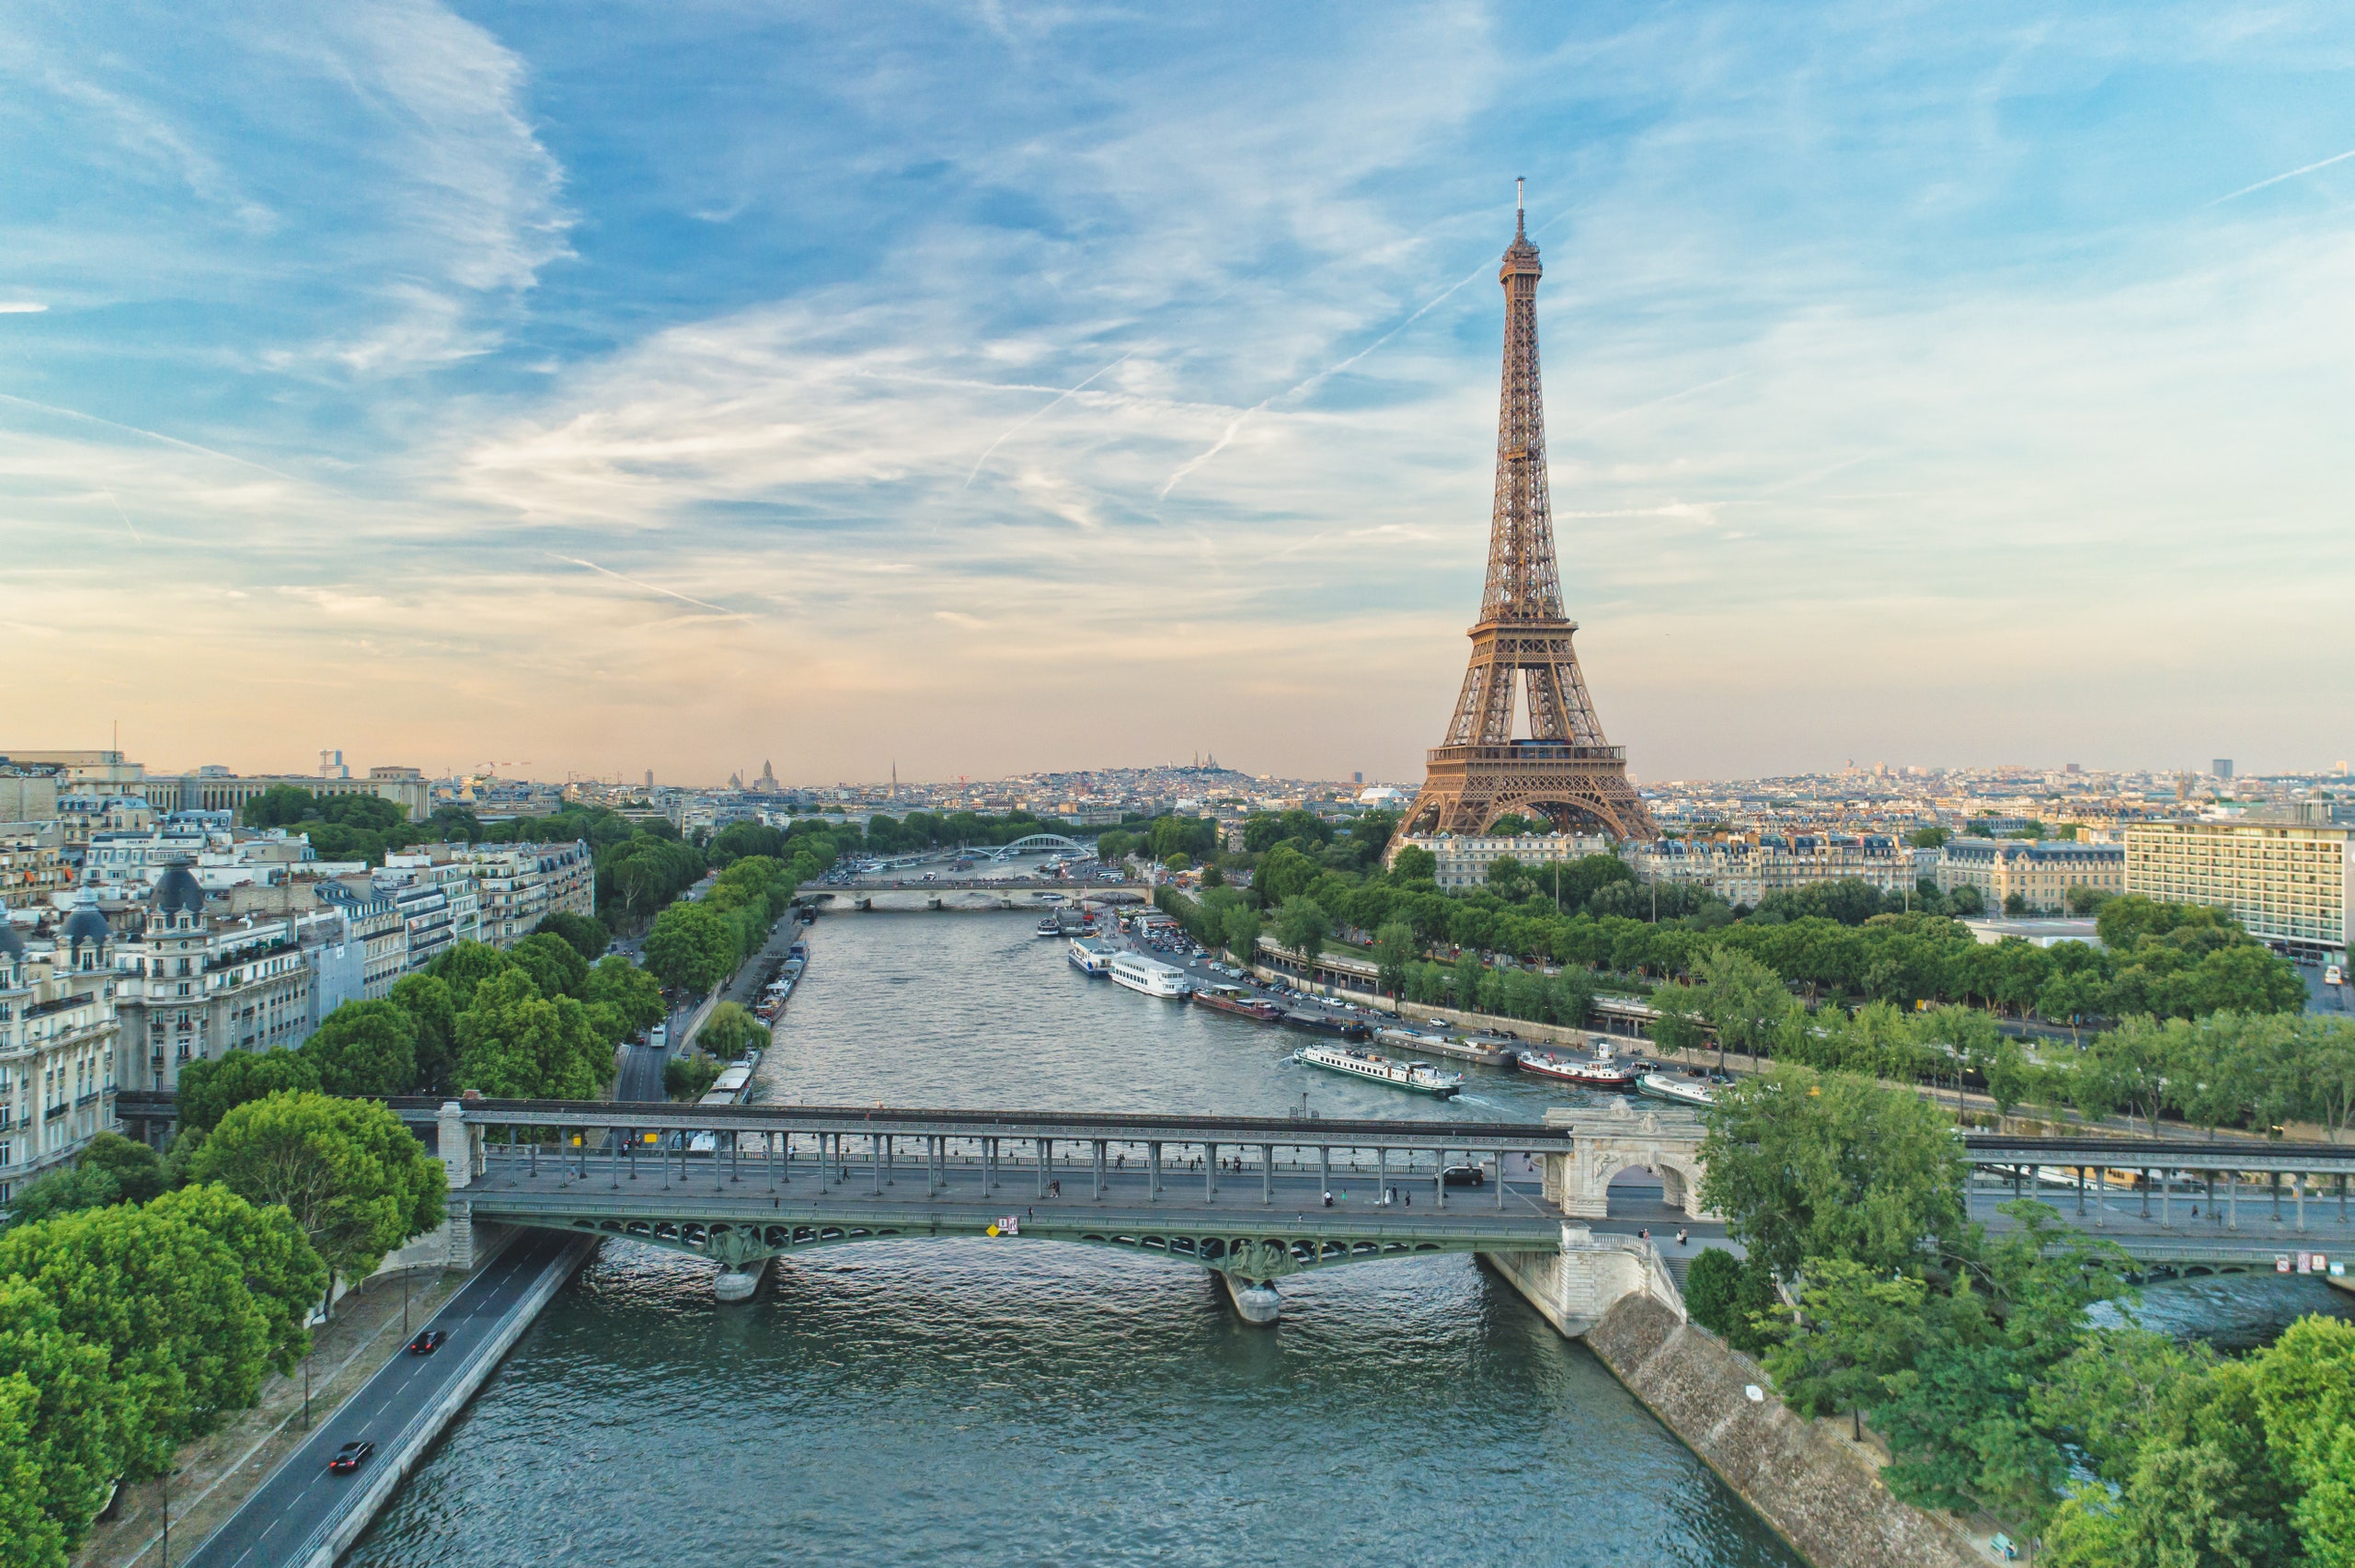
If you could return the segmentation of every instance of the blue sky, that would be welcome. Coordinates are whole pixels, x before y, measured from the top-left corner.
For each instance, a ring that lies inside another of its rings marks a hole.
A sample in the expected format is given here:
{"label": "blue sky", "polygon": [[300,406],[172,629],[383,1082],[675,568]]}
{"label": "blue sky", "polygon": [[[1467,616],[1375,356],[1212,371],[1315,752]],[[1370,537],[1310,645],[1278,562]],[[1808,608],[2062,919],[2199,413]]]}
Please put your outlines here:
{"label": "blue sky", "polygon": [[1564,584],[1603,723],[1646,778],[1747,774],[1866,761],[2315,766],[2350,754],[2349,408],[2355,404],[2355,16],[2332,6],[1087,6],[35,5],[0,6],[0,629],[12,654],[6,745],[103,744],[109,723],[151,764],[294,768],[337,745],[354,761],[711,778],[771,759],[787,779],[927,777],[1216,755],[1254,771],[1416,779],[1460,679],[1488,519],[1500,311],[1494,269],[1528,176]]}

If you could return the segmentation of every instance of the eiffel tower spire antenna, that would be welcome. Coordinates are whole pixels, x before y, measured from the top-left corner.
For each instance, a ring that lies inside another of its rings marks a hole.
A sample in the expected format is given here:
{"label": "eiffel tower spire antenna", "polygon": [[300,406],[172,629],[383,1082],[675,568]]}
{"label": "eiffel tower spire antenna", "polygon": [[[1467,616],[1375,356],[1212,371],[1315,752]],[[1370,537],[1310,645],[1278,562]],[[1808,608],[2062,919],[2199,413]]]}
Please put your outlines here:
{"label": "eiffel tower spire antenna", "polygon": [[[1426,784],[1400,824],[1398,843],[1409,833],[1477,833],[1505,813],[1543,817],[1561,830],[1600,830],[1617,838],[1651,837],[1658,830],[1626,775],[1625,750],[1607,743],[1571,646],[1577,627],[1565,614],[1550,515],[1535,305],[1542,269],[1537,249],[1527,238],[1522,181],[1517,181],[1516,234],[1499,268],[1506,305],[1491,537],[1482,605],[1465,679],[1442,745],[1430,751]],[[1525,695],[1531,736],[1514,738],[1516,695]]]}

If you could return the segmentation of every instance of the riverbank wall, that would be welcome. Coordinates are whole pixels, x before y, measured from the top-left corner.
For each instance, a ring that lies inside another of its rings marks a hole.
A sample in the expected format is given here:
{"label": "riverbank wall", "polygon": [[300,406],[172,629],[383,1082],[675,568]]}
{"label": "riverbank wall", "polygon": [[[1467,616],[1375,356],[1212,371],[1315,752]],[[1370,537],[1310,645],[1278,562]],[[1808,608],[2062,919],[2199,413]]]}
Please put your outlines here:
{"label": "riverbank wall", "polygon": [[1648,1293],[1630,1293],[1611,1305],[1584,1336],[1584,1343],[1629,1391],[1815,1568],[1982,1568],[1989,1561],[1959,1524],[1899,1502],[1879,1481],[1873,1455],[1792,1411],[1771,1392],[1763,1369]]}
{"label": "riverbank wall", "polygon": [[476,1349],[465,1369],[432,1405],[420,1412],[397,1437],[384,1445],[384,1455],[342,1514],[292,1561],[300,1568],[331,1568],[351,1548],[449,1425],[467,1405],[548,1302],[595,1252],[598,1242],[592,1237],[576,1240],[543,1268],[528,1292],[502,1317],[487,1341]]}

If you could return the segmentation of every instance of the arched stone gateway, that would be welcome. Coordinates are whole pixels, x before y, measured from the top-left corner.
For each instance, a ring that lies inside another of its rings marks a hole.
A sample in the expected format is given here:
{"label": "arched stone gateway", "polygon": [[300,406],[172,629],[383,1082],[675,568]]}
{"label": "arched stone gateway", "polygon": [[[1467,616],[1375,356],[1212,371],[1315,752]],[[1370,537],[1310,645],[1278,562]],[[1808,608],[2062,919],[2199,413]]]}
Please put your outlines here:
{"label": "arched stone gateway", "polygon": [[1608,1189],[1613,1177],[1630,1167],[1640,1167],[1661,1177],[1664,1198],[1692,1219],[1716,1220],[1722,1218],[1704,1210],[1700,1197],[1706,1171],[1698,1152],[1704,1131],[1696,1116],[1680,1110],[1634,1109],[1626,1099],[1614,1099],[1608,1110],[1558,1109],[1546,1113],[1547,1126],[1568,1127],[1575,1137],[1571,1154],[1547,1157],[1545,1193],[1568,1217],[1591,1219],[1608,1218]]}

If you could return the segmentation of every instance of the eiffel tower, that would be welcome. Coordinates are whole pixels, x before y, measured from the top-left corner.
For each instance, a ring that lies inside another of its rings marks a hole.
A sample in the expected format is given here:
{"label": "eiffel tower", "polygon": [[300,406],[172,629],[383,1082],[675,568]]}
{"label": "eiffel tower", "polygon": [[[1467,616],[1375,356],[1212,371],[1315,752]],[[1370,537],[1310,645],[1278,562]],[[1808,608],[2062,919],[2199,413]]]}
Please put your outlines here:
{"label": "eiffel tower", "polygon": [[[1506,813],[1545,818],[1561,831],[1601,831],[1617,839],[1654,838],[1659,830],[1626,774],[1626,749],[1607,743],[1572,649],[1576,624],[1564,615],[1550,517],[1534,300],[1542,268],[1518,212],[1516,235],[1502,258],[1499,277],[1506,301],[1499,441],[1488,572],[1480,621],[1468,631],[1473,644],[1468,670],[1442,744],[1429,750],[1426,782],[1401,821],[1394,850],[1409,834],[1477,834]],[[1525,691],[1531,737],[1513,738],[1517,688]]]}

